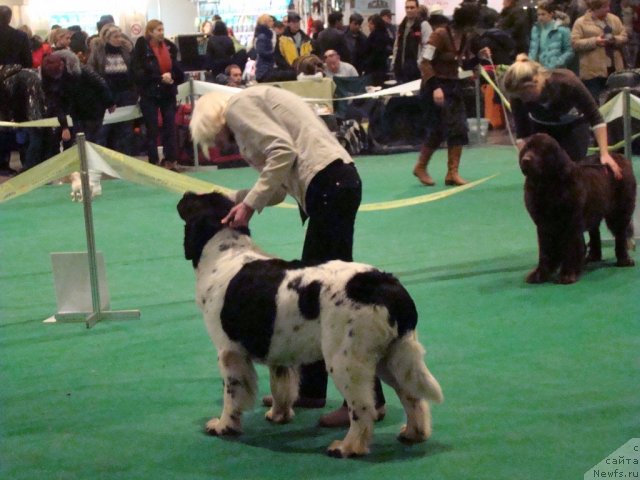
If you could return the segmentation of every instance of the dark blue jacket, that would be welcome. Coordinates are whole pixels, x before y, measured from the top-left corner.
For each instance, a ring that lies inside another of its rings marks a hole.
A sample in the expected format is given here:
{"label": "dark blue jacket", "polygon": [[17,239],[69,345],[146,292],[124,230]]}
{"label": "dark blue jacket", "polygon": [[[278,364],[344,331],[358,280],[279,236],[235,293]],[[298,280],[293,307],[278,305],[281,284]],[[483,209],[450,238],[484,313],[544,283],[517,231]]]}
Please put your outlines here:
{"label": "dark blue jacket", "polygon": [[256,79],[259,81],[267,75],[270,71],[274,69],[275,63],[275,52],[273,38],[275,33],[265,25],[257,25],[255,31],[255,47],[257,56],[256,61]]}

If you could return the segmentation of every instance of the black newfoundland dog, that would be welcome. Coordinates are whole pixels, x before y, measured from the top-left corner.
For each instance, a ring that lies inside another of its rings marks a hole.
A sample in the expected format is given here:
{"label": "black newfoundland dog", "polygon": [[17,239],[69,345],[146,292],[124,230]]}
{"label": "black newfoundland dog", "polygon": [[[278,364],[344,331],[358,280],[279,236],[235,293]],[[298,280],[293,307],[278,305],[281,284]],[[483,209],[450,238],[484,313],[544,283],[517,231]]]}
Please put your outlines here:
{"label": "black newfoundland dog", "polygon": [[[576,282],[582,272],[585,261],[598,261],[602,259],[599,226],[603,218],[614,236],[617,266],[633,266],[634,262],[628,254],[628,240],[632,235],[632,217],[635,205],[636,191],[636,182],[630,161],[618,154],[611,154],[622,170],[623,178],[617,181],[610,170],[595,160],[588,158],[582,163],[573,163],[555,139],[546,134],[537,134],[528,138],[520,154],[520,167],[526,178],[524,189],[525,205],[537,228],[539,251],[539,265],[525,277],[528,283],[540,283],[548,281],[559,267],[558,283],[569,284]],[[584,239],[584,231],[589,233],[589,251],[587,255]]]}
{"label": "black newfoundland dog", "polygon": [[424,363],[424,349],[418,341],[415,329],[418,317],[415,305],[408,293],[396,278],[369,265],[334,261],[306,268],[301,262],[288,262],[266,254],[252,241],[247,228],[230,228],[220,223],[235,203],[219,193],[197,195],[187,192],[178,205],[178,211],[185,224],[184,253],[195,268],[197,302],[203,313],[205,324],[218,352],[218,363],[224,382],[224,396],[222,416],[210,420],[205,427],[209,434],[223,436],[241,433],[242,412],[252,407],[257,391],[257,379],[253,363],[257,362],[269,365],[273,406],[265,415],[272,423],[287,423],[294,417],[292,407],[298,395],[298,366],[324,359],[330,375],[348,403],[350,414],[350,428],[344,440],[336,440],[327,448],[330,456],[345,457],[368,454],[376,414],[373,395],[373,381],[376,373],[397,392],[407,416],[407,424],[401,429],[399,440],[412,443],[425,441],[431,433],[431,419],[428,401],[440,402],[443,398],[441,388]]}

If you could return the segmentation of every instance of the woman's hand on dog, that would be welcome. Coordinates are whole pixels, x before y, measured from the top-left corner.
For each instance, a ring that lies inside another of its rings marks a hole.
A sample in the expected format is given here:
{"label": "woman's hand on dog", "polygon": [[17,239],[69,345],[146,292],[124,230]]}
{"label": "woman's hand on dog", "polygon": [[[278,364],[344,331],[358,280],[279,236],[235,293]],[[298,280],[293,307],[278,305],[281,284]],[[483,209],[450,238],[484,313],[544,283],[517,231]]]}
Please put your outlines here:
{"label": "woman's hand on dog", "polygon": [[616,179],[618,180],[622,179],[622,172],[620,167],[617,163],[611,156],[608,152],[600,155],[600,160],[602,164],[609,167],[612,171]]}
{"label": "woman's hand on dog", "polygon": [[243,202],[241,202],[233,207],[230,211],[228,215],[221,220],[221,223],[230,227],[247,227],[252,216],[254,212],[254,209]]}

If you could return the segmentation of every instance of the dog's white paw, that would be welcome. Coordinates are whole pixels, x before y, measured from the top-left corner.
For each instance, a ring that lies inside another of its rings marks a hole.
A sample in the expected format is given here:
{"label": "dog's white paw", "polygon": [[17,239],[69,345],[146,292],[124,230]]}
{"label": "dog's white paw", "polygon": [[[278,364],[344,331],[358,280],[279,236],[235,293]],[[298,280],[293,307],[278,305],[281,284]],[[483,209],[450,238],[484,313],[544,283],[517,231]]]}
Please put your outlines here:
{"label": "dog's white paw", "polygon": [[414,443],[420,443],[426,441],[429,437],[431,432],[426,431],[415,428],[409,428],[405,424],[401,429],[399,434],[397,438],[400,442],[405,443],[413,444]]}
{"label": "dog's white paw", "polygon": [[239,435],[242,433],[240,427],[236,425],[228,425],[223,422],[217,418],[213,418],[208,421],[205,427],[206,433],[213,436],[230,436]]}
{"label": "dog's white paw", "polygon": [[102,188],[100,183],[90,184],[91,193],[91,197],[94,198],[98,196],[102,195]]}
{"label": "dog's white paw", "polygon": [[82,200],[82,195],[81,191],[78,191],[72,190],[70,194],[70,195],[72,202],[81,202]]}
{"label": "dog's white paw", "polygon": [[289,423],[293,419],[294,415],[294,410],[290,408],[287,412],[280,410],[276,412],[273,407],[265,413],[265,418],[269,421],[273,423],[280,424],[284,424]]}
{"label": "dog's white paw", "polygon": [[363,446],[357,447],[353,445],[350,445],[345,442],[340,440],[336,440],[328,447],[327,452],[328,455],[335,458],[347,458],[357,456],[363,456],[369,454],[369,449]]}

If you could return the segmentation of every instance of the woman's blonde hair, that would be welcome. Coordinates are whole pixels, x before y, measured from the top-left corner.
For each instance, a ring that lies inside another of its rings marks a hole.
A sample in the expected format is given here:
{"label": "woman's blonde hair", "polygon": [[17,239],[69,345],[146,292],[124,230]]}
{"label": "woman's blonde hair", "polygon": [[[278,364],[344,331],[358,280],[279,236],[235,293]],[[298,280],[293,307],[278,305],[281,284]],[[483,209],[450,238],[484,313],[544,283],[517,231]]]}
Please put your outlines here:
{"label": "woman's blonde hair", "polygon": [[257,25],[268,25],[271,20],[272,22],[273,17],[270,15],[265,13],[260,15],[257,20]]}
{"label": "woman's blonde hair", "polygon": [[151,36],[153,31],[158,27],[163,25],[162,21],[155,19],[153,19],[148,21],[145,27],[145,33],[144,35],[148,40]]}
{"label": "woman's blonde hair", "polygon": [[49,35],[49,42],[52,46],[56,46],[57,42],[63,37],[66,35],[71,33],[68,29],[64,28],[59,28],[52,30]]}
{"label": "woman's blonde hair", "polygon": [[539,63],[532,60],[525,54],[519,54],[516,58],[516,60],[508,69],[502,78],[502,84],[505,91],[509,96],[516,96],[526,88],[534,83],[534,79],[538,75],[546,73],[546,69]]}
{"label": "woman's blonde hair", "polygon": [[196,103],[190,123],[190,128],[192,139],[195,143],[204,146],[209,146],[214,145],[216,136],[225,125],[225,112],[231,94],[226,92],[211,92],[202,96]]}
{"label": "woman's blonde hair", "polygon": [[117,26],[115,24],[109,23],[110,24],[105,24],[101,29],[99,33],[99,37],[105,42],[108,42],[110,37],[114,34],[117,33],[122,33],[122,30]]}

